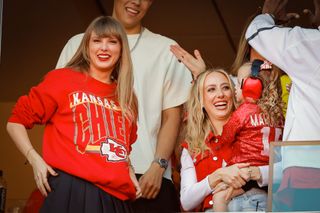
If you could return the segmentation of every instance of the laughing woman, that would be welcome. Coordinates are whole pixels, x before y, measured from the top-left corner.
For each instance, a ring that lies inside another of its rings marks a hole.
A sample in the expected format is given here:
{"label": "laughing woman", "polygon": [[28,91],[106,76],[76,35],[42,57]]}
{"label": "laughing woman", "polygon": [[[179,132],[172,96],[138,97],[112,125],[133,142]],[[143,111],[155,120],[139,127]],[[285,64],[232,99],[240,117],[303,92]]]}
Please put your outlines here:
{"label": "laughing woman", "polygon": [[249,171],[249,164],[245,163],[240,163],[225,167],[226,163],[230,158],[232,153],[232,146],[229,144],[224,144],[221,139],[224,125],[227,123],[234,109],[234,89],[229,76],[223,69],[210,69],[198,75],[192,87],[189,99],[187,103],[188,118],[187,119],[185,140],[182,144],[181,165],[181,189],[180,198],[183,209],[187,211],[211,211],[214,204],[212,201],[212,192],[221,190],[222,182],[236,189],[238,189],[245,185],[248,180],[260,181],[261,176],[259,168],[255,166],[251,166]]}

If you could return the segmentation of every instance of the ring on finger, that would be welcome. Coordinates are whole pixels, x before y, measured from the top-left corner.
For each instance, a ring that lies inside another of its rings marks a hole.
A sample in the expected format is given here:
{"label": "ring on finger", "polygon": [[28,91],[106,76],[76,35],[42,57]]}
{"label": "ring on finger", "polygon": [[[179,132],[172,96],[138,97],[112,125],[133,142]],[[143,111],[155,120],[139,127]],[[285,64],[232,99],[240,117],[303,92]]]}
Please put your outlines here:
{"label": "ring on finger", "polygon": [[249,178],[251,178],[252,170],[250,166],[248,169]]}

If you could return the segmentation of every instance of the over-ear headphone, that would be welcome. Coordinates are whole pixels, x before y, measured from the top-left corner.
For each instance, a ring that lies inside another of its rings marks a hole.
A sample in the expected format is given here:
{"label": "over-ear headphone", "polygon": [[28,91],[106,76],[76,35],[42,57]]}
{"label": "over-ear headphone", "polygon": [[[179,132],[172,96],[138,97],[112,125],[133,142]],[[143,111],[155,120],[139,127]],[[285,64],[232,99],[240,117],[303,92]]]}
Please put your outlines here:
{"label": "over-ear headphone", "polygon": [[264,61],[257,59],[255,59],[252,63],[251,68],[251,72],[250,77],[247,78],[242,80],[241,84],[242,94],[244,98],[252,98],[255,100],[259,99],[261,97],[263,89],[263,84],[261,80],[258,76],[261,66],[264,62]]}

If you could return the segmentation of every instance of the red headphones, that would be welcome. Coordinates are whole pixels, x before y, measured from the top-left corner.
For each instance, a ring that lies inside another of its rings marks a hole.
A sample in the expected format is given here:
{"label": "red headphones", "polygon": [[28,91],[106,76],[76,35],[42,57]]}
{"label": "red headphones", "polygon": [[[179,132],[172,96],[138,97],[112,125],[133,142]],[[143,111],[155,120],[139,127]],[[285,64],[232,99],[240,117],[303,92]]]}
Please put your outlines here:
{"label": "red headphones", "polygon": [[251,74],[249,78],[243,79],[242,80],[241,84],[242,94],[244,98],[254,98],[252,99],[257,100],[261,97],[263,89],[263,84],[261,80],[258,76],[262,64],[263,66],[264,62],[264,61],[257,59],[255,59],[252,63],[251,70]]}

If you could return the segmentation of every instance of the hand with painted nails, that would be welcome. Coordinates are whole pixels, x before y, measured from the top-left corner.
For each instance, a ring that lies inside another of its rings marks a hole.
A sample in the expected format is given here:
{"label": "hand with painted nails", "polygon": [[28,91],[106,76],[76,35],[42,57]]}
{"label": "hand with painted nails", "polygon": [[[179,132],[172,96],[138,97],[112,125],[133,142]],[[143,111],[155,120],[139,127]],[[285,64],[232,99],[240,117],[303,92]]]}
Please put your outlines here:
{"label": "hand with painted nails", "polygon": [[194,50],[194,56],[193,56],[181,47],[178,45],[171,45],[170,48],[171,52],[176,56],[179,61],[180,62],[181,62],[190,70],[192,74],[194,79],[196,79],[198,75],[202,72],[206,70],[206,66],[204,61],[201,56],[200,52],[198,50]]}

